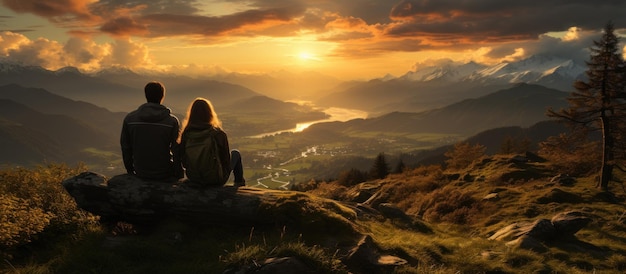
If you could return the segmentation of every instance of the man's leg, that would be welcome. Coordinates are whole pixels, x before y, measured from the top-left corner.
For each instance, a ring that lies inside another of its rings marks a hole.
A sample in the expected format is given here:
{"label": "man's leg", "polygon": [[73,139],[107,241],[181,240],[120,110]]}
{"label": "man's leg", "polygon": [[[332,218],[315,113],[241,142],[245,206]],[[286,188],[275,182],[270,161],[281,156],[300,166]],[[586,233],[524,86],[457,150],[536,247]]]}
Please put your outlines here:
{"label": "man's leg", "polygon": [[241,155],[239,151],[235,149],[231,150],[231,169],[233,173],[234,177],[234,185],[237,186],[245,186],[245,180],[243,176],[243,168]]}

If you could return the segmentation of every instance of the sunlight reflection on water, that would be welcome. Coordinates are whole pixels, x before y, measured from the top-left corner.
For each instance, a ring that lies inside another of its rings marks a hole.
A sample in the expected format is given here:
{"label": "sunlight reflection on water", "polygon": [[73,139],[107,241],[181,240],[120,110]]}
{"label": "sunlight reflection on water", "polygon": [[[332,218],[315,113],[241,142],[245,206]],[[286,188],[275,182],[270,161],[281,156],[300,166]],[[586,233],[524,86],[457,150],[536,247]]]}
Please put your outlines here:
{"label": "sunlight reflection on water", "polygon": [[260,138],[265,137],[287,132],[300,132],[314,124],[318,123],[338,121],[343,122],[355,119],[363,118],[367,118],[368,114],[367,112],[360,110],[340,108],[335,107],[332,107],[321,110],[330,116],[328,117],[330,118],[301,123],[297,123],[295,128],[273,132],[260,134],[259,135],[251,136],[251,138]]}

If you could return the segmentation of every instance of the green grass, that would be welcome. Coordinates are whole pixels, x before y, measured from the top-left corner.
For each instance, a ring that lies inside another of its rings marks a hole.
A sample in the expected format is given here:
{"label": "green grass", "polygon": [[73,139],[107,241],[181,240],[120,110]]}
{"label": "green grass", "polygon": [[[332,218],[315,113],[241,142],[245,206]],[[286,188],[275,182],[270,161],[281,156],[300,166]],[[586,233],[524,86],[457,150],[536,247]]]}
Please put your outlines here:
{"label": "green grass", "polygon": [[169,221],[154,229],[144,229],[137,233],[123,233],[114,235],[109,231],[97,227],[92,231],[71,242],[59,242],[47,256],[39,255],[35,258],[41,262],[30,260],[23,264],[16,263],[10,267],[6,264],[0,266],[0,273],[210,273],[220,273],[230,268],[236,268],[256,262],[261,264],[266,258],[294,256],[319,273],[346,273],[345,269],[333,256],[333,251],[324,249],[317,245],[304,243],[297,233],[270,228],[259,229],[224,225],[218,225],[211,227],[198,227],[173,221]]}
{"label": "green grass", "polygon": [[[562,186],[549,182],[552,173],[557,173],[548,164],[538,163],[521,166],[508,163],[510,155],[494,156],[465,170],[444,170],[434,167],[410,170],[370,184],[380,183],[385,202],[392,202],[406,212],[414,215],[414,220],[409,223],[400,220],[360,219],[355,223],[364,235],[370,235],[385,255],[392,255],[407,259],[409,264],[395,268],[391,273],[623,273],[626,269],[626,192],[618,183],[610,184],[617,202],[606,201],[606,194],[595,188],[595,175],[581,178],[572,186]],[[21,247],[13,249],[0,265],[0,273],[219,273],[227,270],[262,263],[265,259],[290,256],[295,257],[319,273],[347,273],[346,267],[339,260],[346,250],[339,252],[339,246],[326,244],[330,236],[327,231],[295,230],[290,227],[256,227],[236,226],[221,219],[216,225],[206,226],[169,221],[147,229],[139,227],[136,234],[130,226],[118,226],[115,231],[87,221],[77,230],[45,231]],[[576,209],[590,215],[594,221],[576,234],[576,240],[546,243],[547,252],[539,253],[509,246],[505,242],[489,240],[489,236],[500,229],[516,222],[528,222],[542,218],[550,218],[557,213]],[[29,176],[20,169],[6,175],[22,182],[29,178],[36,182],[51,173],[45,169],[39,169]],[[449,217],[457,211],[428,211],[445,204],[468,207],[461,219]],[[452,173],[471,174],[480,180],[468,181],[448,179]],[[286,192],[277,202],[290,202],[289,206],[299,206],[298,199]],[[556,188],[580,198],[571,200],[553,196]],[[347,215],[351,209],[328,206],[324,211]],[[471,196],[470,204],[460,205],[455,192]],[[523,176],[525,170],[532,174],[543,174],[547,177],[538,178]],[[498,199],[482,200],[489,193],[498,193]],[[289,163],[295,167],[307,165],[306,160]],[[74,172],[70,170],[54,175],[55,179]],[[327,183],[326,188],[338,187]],[[624,174],[616,174],[618,178],[624,178]],[[316,208],[300,208],[311,211]],[[512,177],[506,174],[520,174]]]}

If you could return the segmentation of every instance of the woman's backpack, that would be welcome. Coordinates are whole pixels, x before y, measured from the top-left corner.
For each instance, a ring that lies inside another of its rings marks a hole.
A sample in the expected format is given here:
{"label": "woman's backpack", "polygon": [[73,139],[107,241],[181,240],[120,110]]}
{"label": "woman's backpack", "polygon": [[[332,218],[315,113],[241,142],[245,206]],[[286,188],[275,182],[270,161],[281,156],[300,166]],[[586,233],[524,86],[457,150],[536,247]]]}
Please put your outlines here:
{"label": "woman's backpack", "polygon": [[224,185],[224,174],[219,155],[219,149],[216,137],[218,132],[215,128],[210,128],[201,131],[193,130],[184,133],[184,152],[182,160],[186,169],[187,178],[194,183],[205,185]]}

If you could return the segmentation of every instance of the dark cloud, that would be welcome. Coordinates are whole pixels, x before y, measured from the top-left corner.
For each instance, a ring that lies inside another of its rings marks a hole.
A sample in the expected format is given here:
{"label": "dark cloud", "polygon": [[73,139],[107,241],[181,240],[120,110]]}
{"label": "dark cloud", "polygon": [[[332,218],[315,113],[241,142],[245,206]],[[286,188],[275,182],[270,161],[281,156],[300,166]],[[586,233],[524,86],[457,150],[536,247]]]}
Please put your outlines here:
{"label": "dark cloud", "polygon": [[251,10],[224,16],[215,17],[192,15],[158,14],[151,14],[140,17],[139,20],[147,25],[151,36],[187,35],[190,34],[212,36],[217,35],[221,35],[227,32],[247,27],[259,27],[288,22],[297,16],[302,16],[305,10],[298,8],[274,8],[276,9],[256,10]]}
{"label": "dark cloud", "polygon": [[258,8],[270,8],[285,7],[295,5],[303,6],[308,8],[317,9],[339,14],[345,16],[351,16],[363,19],[365,21],[369,24],[382,24],[390,22],[389,13],[395,2],[388,0],[251,0],[232,0],[229,2],[245,3]]}
{"label": "dark cloud", "polygon": [[542,34],[553,31],[562,31],[574,26],[586,29],[600,29],[607,21],[612,20],[618,28],[626,26],[626,1],[604,0],[591,1],[579,0],[512,1],[490,0],[459,1],[447,0],[429,1],[425,0],[403,0],[392,8],[390,15],[398,24],[388,29],[387,33],[392,36],[438,35],[445,34],[460,36],[465,36],[474,41],[509,41],[529,39],[536,39]]}
{"label": "dark cloud", "polygon": [[25,33],[35,31],[35,29],[0,29],[0,32],[6,32],[21,33]]}
{"label": "dark cloud", "polygon": [[92,20],[92,16],[88,9],[89,0],[57,0],[53,1],[37,0],[2,0],[3,5],[18,13],[31,13],[48,18],[54,21],[90,20]]}
{"label": "dark cloud", "polygon": [[100,29],[103,32],[112,34],[118,36],[141,35],[149,33],[146,25],[136,22],[133,18],[127,17],[119,17],[106,22]]}
{"label": "dark cloud", "polygon": [[197,7],[199,0],[178,0],[174,1],[170,0],[133,0],[129,1],[123,0],[101,0],[91,5],[91,9],[94,13],[105,14],[112,14],[122,9],[137,10],[143,15],[163,13],[183,15],[188,15],[195,14],[200,11]]}
{"label": "dark cloud", "polygon": [[[212,2],[239,5],[246,10],[232,14],[220,16],[210,16],[211,11],[203,10],[205,2],[198,0],[102,0],[95,2],[88,0],[1,0],[5,6],[17,12],[29,12],[49,19],[53,22],[62,23],[69,21],[90,21],[87,25],[114,35],[143,35],[158,36],[196,34],[211,36],[220,35],[234,29],[253,36],[255,31],[267,33],[260,25],[271,21],[291,24],[287,29],[298,29],[321,32],[329,21],[329,14],[339,17],[359,19],[371,26],[382,26],[385,30],[380,37],[419,37],[453,43],[489,43],[536,39],[542,34],[552,31],[562,31],[574,26],[586,29],[599,29],[609,20],[613,20],[617,29],[626,27],[626,1],[610,0],[540,0],[517,1],[487,0],[460,1],[456,0],[254,0],[225,0]],[[243,30],[247,26],[252,26],[247,30]],[[88,30],[79,30],[86,34]]]}
{"label": "dark cloud", "polygon": [[600,32],[590,31],[588,32],[579,33],[579,37],[576,39],[563,41],[563,40],[548,36],[541,36],[539,40],[535,43],[525,45],[524,49],[528,55],[545,55],[561,57],[567,59],[571,59],[579,61],[586,61],[589,59],[590,53],[588,49],[593,45],[594,40],[600,41],[601,36]]}

